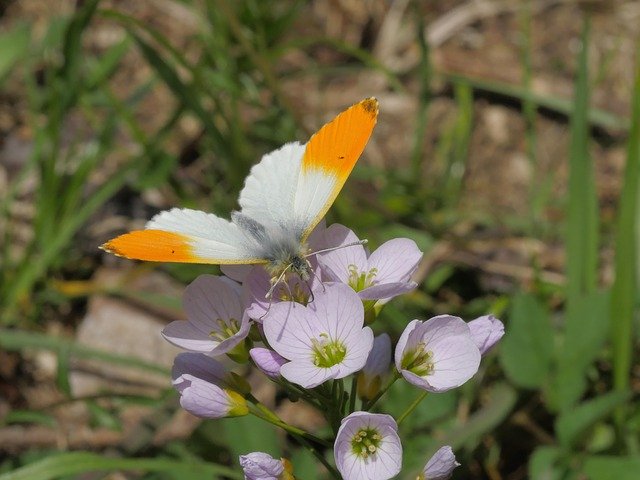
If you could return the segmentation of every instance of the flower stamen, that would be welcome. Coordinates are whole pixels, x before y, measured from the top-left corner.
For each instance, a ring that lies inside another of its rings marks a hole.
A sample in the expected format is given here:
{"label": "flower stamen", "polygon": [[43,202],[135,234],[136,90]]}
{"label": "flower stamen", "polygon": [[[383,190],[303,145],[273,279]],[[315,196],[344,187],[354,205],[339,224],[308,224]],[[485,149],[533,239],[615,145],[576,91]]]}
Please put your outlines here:
{"label": "flower stamen", "polygon": [[370,456],[375,455],[380,445],[382,438],[376,429],[368,428],[362,428],[353,437],[351,443],[353,453],[365,459]]}
{"label": "flower stamen", "polygon": [[348,284],[357,292],[363,290],[373,285],[376,276],[378,272],[377,268],[373,268],[367,271],[359,271],[358,267],[351,263],[348,267],[349,275]]}
{"label": "flower stamen", "polygon": [[416,348],[407,352],[402,359],[402,368],[410,371],[419,376],[427,376],[433,374],[435,369],[435,365],[433,361],[433,353],[431,350],[427,350],[425,343],[421,342],[417,346]]}
{"label": "flower stamen", "polygon": [[346,348],[343,343],[332,339],[325,333],[320,333],[319,339],[315,338],[311,339],[312,345],[312,352],[314,357],[313,362],[315,366],[323,368],[329,368],[341,362],[346,357]]}
{"label": "flower stamen", "polygon": [[219,317],[216,321],[218,328],[217,330],[212,330],[209,334],[210,337],[215,339],[221,342],[237,334],[240,329],[240,323],[237,319],[231,318],[225,321]]}

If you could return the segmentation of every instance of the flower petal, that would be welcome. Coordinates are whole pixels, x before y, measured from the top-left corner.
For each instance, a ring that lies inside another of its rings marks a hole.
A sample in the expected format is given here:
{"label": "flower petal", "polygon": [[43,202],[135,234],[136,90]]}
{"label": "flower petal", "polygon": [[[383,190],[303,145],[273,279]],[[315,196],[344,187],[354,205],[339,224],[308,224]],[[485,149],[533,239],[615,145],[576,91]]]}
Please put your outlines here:
{"label": "flower petal", "polygon": [[411,291],[415,289],[418,284],[412,281],[408,281],[406,282],[386,283],[373,285],[358,292],[361,299],[366,300],[385,300]]}
{"label": "flower petal", "polygon": [[408,281],[410,277],[416,270],[423,254],[418,248],[414,241],[406,238],[395,238],[384,243],[369,256],[368,263],[368,271],[375,267],[377,270],[376,281],[380,283],[391,283]]}
{"label": "flower petal", "polygon": [[414,319],[406,326],[397,343],[396,346],[394,358],[395,365],[397,370],[400,371],[402,370],[402,359],[408,343],[409,335],[421,325],[423,324],[423,321]]}
{"label": "flower petal", "polygon": [[363,371],[367,376],[383,375],[388,373],[391,361],[391,341],[390,337],[387,333],[383,333],[375,337],[372,348],[366,361]]}
{"label": "flower petal", "polygon": [[313,388],[323,383],[328,380],[336,378],[339,371],[338,366],[323,368],[318,367],[310,361],[293,361],[283,365],[280,370],[280,374],[289,381],[305,388]]}
{"label": "flower petal", "polygon": [[201,275],[189,285],[185,290],[183,301],[188,320],[196,328],[202,331],[205,337],[213,331],[218,331],[220,327],[216,320],[242,319],[244,310],[241,295],[241,289],[236,283],[225,277],[219,277],[211,275]]}
{"label": "flower petal", "polygon": [[310,359],[313,345],[312,339],[317,338],[322,331],[317,316],[312,310],[294,302],[279,302],[271,305],[269,311],[263,320],[264,333],[271,347],[279,354],[289,360],[299,359],[306,360]]}
{"label": "flower petal", "polygon": [[280,376],[280,369],[283,364],[287,363],[287,360],[274,351],[266,348],[257,347],[251,349],[249,353],[255,364],[258,369],[271,378],[276,378]]}
{"label": "flower petal", "polygon": [[[365,248],[361,245],[355,245],[353,246],[341,248],[317,255],[318,262],[322,268],[328,268],[332,274],[332,280],[341,282],[347,284],[349,283],[349,266],[354,265],[360,270],[365,270],[367,266],[367,254]],[[351,230],[344,226],[339,224],[333,224],[325,230],[324,236],[326,244],[332,247],[342,246],[359,241],[358,237]]]}
{"label": "flower petal", "polygon": [[224,384],[228,373],[227,369],[219,362],[208,356],[201,353],[196,353],[186,352],[178,354],[174,360],[172,371],[172,378],[174,379],[184,374],[189,374],[211,383]]}
{"label": "flower petal", "polygon": [[490,351],[497,343],[501,339],[505,332],[503,323],[492,315],[486,315],[473,320],[468,323],[472,336],[482,355],[484,355]]}
{"label": "flower petal", "polygon": [[423,469],[422,476],[427,480],[445,480],[449,479],[454,469],[460,465],[456,460],[455,456],[450,446],[443,446],[431,457]]}
{"label": "flower petal", "polygon": [[271,455],[261,452],[254,452],[244,455],[240,455],[239,461],[246,479],[249,480],[277,480],[284,471],[284,466],[281,460],[274,459]]}

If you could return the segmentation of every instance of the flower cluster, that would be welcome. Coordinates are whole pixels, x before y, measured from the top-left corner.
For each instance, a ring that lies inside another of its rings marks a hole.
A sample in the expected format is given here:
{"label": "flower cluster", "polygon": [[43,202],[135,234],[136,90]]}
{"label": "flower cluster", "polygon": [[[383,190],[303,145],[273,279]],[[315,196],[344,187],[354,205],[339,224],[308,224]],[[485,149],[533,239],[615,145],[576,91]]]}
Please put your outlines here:
{"label": "flower cluster", "polygon": [[[181,406],[194,415],[204,418],[219,418],[252,414],[284,429],[310,449],[335,477],[350,480],[384,480],[397,476],[402,469],[402,446],[397,426],[411,411],[406,412],[396,421],[391,415],[370,412],[393,383],[401,379],[428,393],[439,393],[458,387],[474,376],[484,355],[497,343],[504,333],[503,324],[491,315],[468,322],[450,315],[440,315],[427,320],[416,319],[409,322],[393,348],[391,338],[386,332],[375,336],[371,327],[384,304],[394,297],[411,291],[418,285],[411,279],[423,255],[414,242],[408,239],[393,239],[370,254],[352,231],[335,223],[327,228],[319,226],[309,239],[310,254],[307,259],[311,273],[309,280],[290,273],[273,278],[262,265],[223,266],[224,276],[202,275],[188,286],[183,297],[187,320],[171,322],[161,333],[166,340],[188,351],[177,356],[173,370],[173,384],[179,393]],[[328,439],[286,423],[257,399],[242,376],[232,372],[226,357],[240,364],[252,364],[293,399],[303,399],[320,410],[334,434]],[[264,452],[254,452],[239,457],[246,479],[294,479],[293,466],[285,459],[275,459]],[[447,479],[458,464],[450,447],[444,446],[427,462],[417,479]],[[323,453],[331,447],[335,463],[329,462]],[[351,377],[351,387],[345,387],[346,377]]]}

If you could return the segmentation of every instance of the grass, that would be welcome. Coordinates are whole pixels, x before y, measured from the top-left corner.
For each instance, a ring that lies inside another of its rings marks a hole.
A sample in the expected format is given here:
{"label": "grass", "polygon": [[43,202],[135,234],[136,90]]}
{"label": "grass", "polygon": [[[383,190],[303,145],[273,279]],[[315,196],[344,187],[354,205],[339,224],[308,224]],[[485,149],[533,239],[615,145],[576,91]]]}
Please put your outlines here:
{"label": "grass", "polygon": [[[185,45],[154,24],[91,0],[83,3],[73,15],[52,20],[42,38],[22,22],[0,34],[0,85],[23,96],[28,129],[33,133],[33,153],[0,199],[3,224],[0,266],[0,348],[29,359],[27,351],[52,351],[57,357],[56,387],[72,401],[69,374],[75,358],[99,359],[158,373],[166,368],[82,346],[72,340],[43,333],[46,324],[60,324],[71,331],[91,294],[111,294],[144,303],[161,302],[175,310],[177,300],[129,290],[127,284],[105,289],[86,278],[104,262],[97,252],[79,249],[91,228],[114,207],[130,218],[134,211],[117,198],[125,193],[138,199],[161,195],[178,204],[224,214],[234,208],[244,177],[260,155],[288,141],[306,138],[323,119],[309,118],[293,88],[310,82],[333,93],[332,82],[377,76],[385,83],[380,100],[402,98],[416,102],[415,114],[403,138],[408,158],[359,165],[330,215],[366,234],[374,245],[395,235],[411,236],[431,255],[443,248],[458,249],[489,231],[505,236],[540,235],[535,241],[563,238],[566,246],[566,284],[561,290],[537,280],[503,290],[484,287],[482,273],[444,257],[427,273],[421,290],[384,308],[384,319],[398,332],[408,318],[423,318],[446,311],[469,317],[495,308],[506,315],[508,337],[475,381],[457,393],[429,396],[401,426],[414,441],[406,447],[406,467],[413,472],[442,442],[454,445],[465,470],[461,477],[519,470],[531,453],[530,478],[567,474],[573,469],[604,480],[607,471],[632,469],[640,449],[638,411],[631,373],[637,340],[634,324],[638,301],[637,206],[640,151],[640,71],[636,65],[631,120],[592,106],[589,52],[596,37],[585,16],[572,99],[534,93],[535,20],[528,8],[521,12],[523,83],[513,85],[440,70],[423,33],[428,26],[422,5],[413,1],[408,18],[418,59],[415,69],[398,73],[377,58],[370,44],[302,32],[309,5],[290,0],[273,7],[259,1],[175,2],[197,20]],[[148,478],[184,476],[239,478],[234,457],[259,438],[270,438],[268,449],[294,457],[299,478],[321,478],[313,458],[276,435],[271,427],[242,420],[241,428],[206,421],[188,438],[154,446],[146,435],[137,447],[116,457],[86,452],[55,454],[45,451],[0,460],[0,480],[60,478],[89,471],[136,470]],[[515,228],[488,213],[477,223],[461,205],[480,126],[480,94],[493,93],[492,102],[519,103],[525,127],[522,147],[534,172],[529,213]],[[592,150],[594,126],[627,141],[626,167],[616,223],[600,217]],[[553,208],[552,175],[539,169],[540,117],[550,111],[557,122],[570,121],[567,157],[554,160],[568,165],[570,173],[559,222],[549,222],[548,211]],[[123,397],[106,407],[96,399],[79,399],[105,424],[117,429],[119,409],[141,400]],[[99,54],[87,47],[93,25],[106,24],[122,29],[123,37]],[[22,240],[13,213],[34,181],[32,237]],[[387,407],[397,415],[416,397],[399,383],[392,388]],[[145,107],[160,90],[172,101],[151,126],[145,122]],[[124,90],[120,78],[134,55],[149,74]],[[614,282],[602,282],[602,250],[615,247]],[[394,126],[383,101],[380,127],[368,154],[389,151],[374,142]],[[185,282],[204,270],[190,267],[158,267],[166,274]],[[14,412],[14,421],[48,424],[52,418],[20,409]],[[452,114],[443,122],[434,121],[439,101],[448,100]],[[304,92],[304,100],[330,98],[328,94]],[[186,139],[178,134],[186,122],[193,126]],[[598,72],[598,85],[612,63],[608,61]],[[247,439],[246,432],[261,428],[260,434]]]}

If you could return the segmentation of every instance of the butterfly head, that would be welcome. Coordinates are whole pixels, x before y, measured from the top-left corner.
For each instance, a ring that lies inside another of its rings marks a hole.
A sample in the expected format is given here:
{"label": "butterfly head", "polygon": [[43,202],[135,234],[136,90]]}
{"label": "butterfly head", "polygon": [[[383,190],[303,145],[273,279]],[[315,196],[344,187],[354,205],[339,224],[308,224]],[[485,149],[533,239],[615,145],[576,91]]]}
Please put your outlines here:
{"label": "butterfly head", "polygon": [[295,251],[281,252],[282,254],[274,256],[267,265],[267,269],[272,278],[272,282],[281,281],[287,274],[298,275],[302,281],[306,281],[310,279],[312,271],[312,267],[304,254],[304,248],[301,248],[300,251]]}

